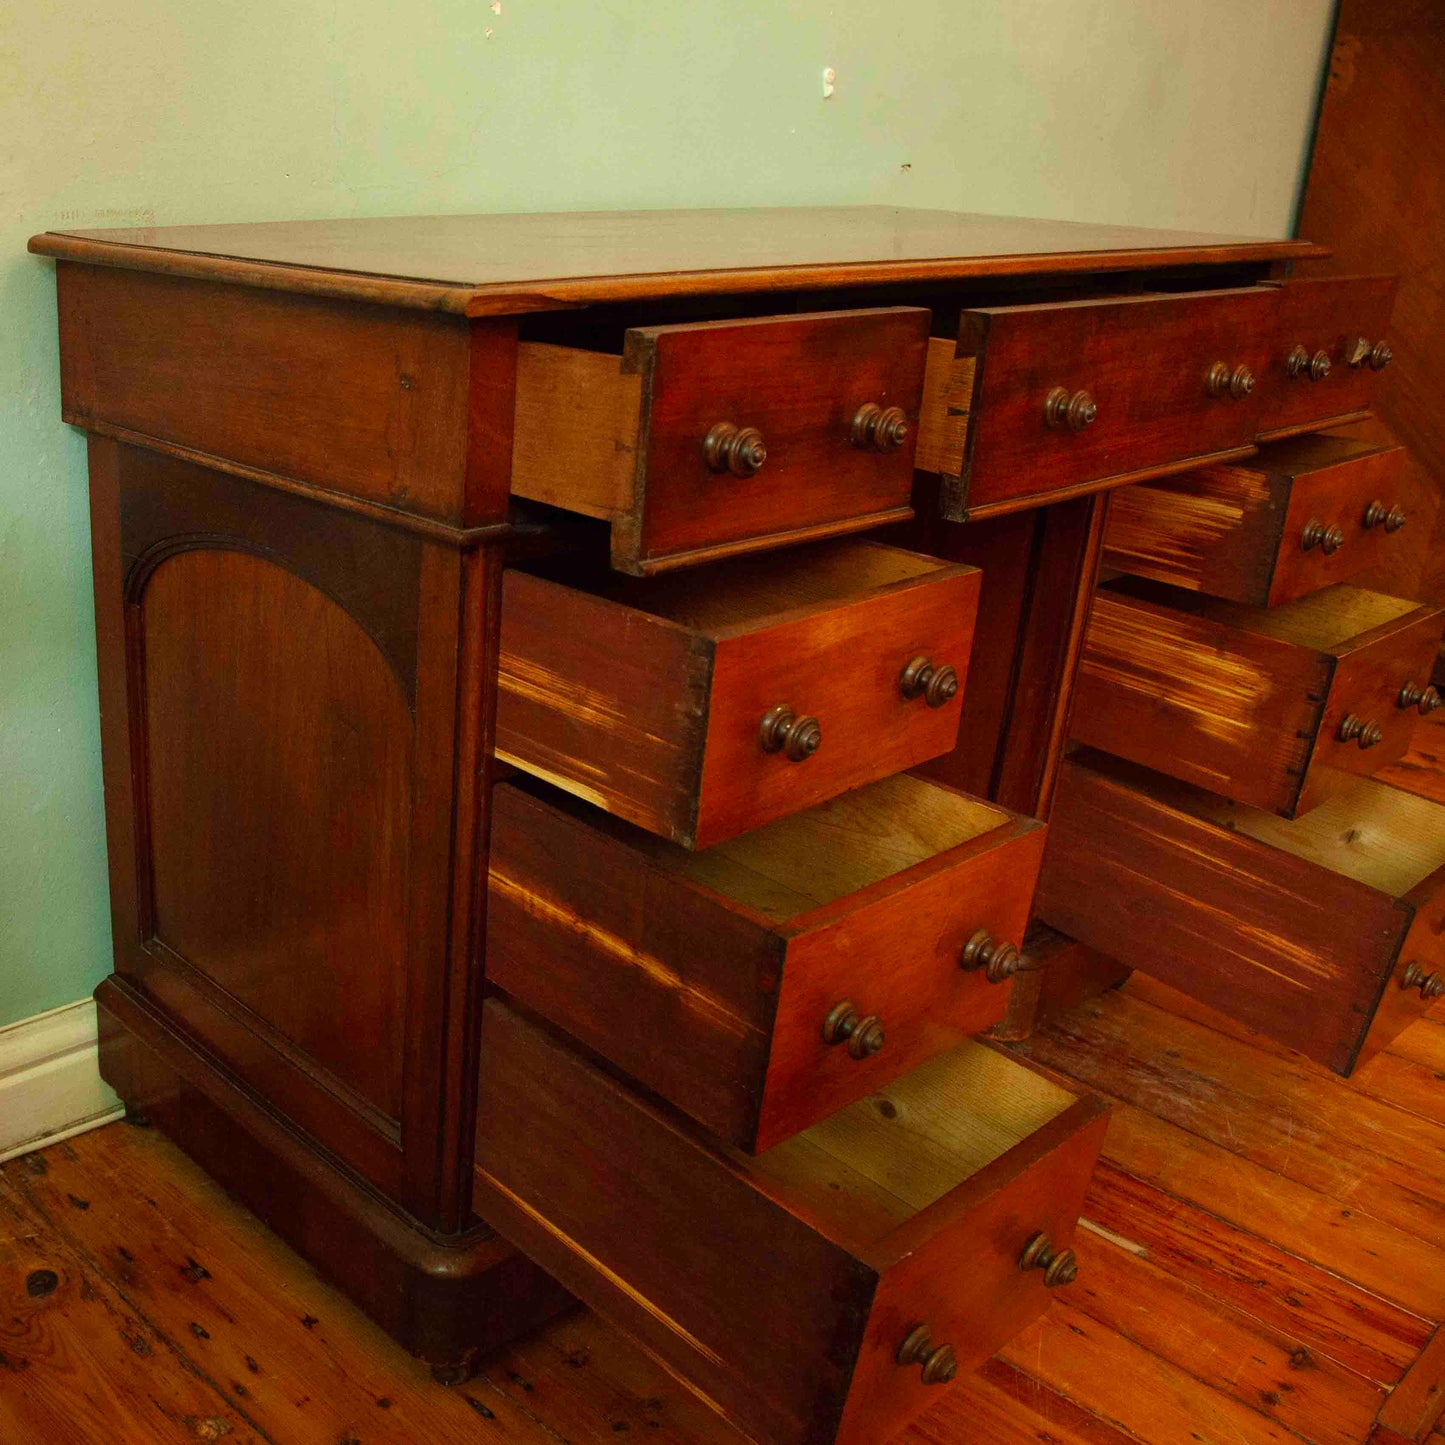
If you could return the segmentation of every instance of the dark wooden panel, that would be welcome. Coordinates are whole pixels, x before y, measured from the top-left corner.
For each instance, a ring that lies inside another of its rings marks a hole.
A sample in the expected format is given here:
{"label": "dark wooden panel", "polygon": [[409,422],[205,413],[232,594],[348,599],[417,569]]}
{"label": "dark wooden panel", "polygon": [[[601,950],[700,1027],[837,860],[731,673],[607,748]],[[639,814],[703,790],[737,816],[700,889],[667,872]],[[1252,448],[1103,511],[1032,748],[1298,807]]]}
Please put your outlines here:
{"label": "dark wooden panel", "polygon": [[1127,781],[1142,776],[1135,770],[1091,755],[1064,763],[1035,903],[1039,917],[1053,926],[1185,992],[1343,1074],[1350,1071],[1409,920],[1394,898],[1347,877],[1184,812]]}
{"label": "dark wooden panel", "polygon": [[[1365,350],[1388,340],[1397,284],[1394,275],[1293,280],[1284,283],[1268,365],[1262,379],[1264,402],[1260,417],[1260,433],[1295,430],[1353,416],[1370,408],[1378,372],[1365,358]],[[1313,357],[1322,351],[1331,362],[1327,376],[1289,375],[1288,357],[1298,347]]]}
{"label": "dark wooden panel", "polygon": [[[631,571],[674,555],[901,509],[908,505],[930,313],[917,307],[640,329],[628,334],[623,368],[643,374],[644,398],[633,511],[618,524],[613,561]],[[754,477],[712,472],[702,454],[702,440],[719,421],[761,430],[768,458]],[[886,454],[852,445],[849,430],[857,408],[868,402],[904,410],[909,430],[903,446]]]}
{"label": "dark wooden panel", "polygon": [[[944,514],[962,519],[978,508],[1111,481],[1250,444],[1258,428],[1259,395],[1214,397],[1208,389],[1208,373],[1215,362],[1248,367],[1258,379],[1264,370],[1277,302],[1273,289],[1260,287],[1181,297],[1141,297],[995,308],[966,312],[960,325],[959,354],[979,357],[964,456],[957,483],[944,483]],[[1044,402],[1054,387],[1087,391],[1098,407],[1097,420],[1079,432],[1045,423]]]}
{"label": "dark wooden panel", "polygon": [[[405,511],[462,524],[479,518],[467,515],[468,431],[472,357],[468,326],[460,319],[114,269],[61,264],[59,272],[63,414],[76,425],[103,423]],[[501,516],[501,499],[494,499],[491,516]]]}
{"label": "dark wooden panel", "polygon": [[156,568],[139,599],[138,640],[142,648],[154,935],[391,1119],[401,1114],[402,1055],[394,1022],[404,1016],[412,724],[405,698],[384,658],[360,627],[325,595],[267,560],[236,551],[198,550],[179,553]]}

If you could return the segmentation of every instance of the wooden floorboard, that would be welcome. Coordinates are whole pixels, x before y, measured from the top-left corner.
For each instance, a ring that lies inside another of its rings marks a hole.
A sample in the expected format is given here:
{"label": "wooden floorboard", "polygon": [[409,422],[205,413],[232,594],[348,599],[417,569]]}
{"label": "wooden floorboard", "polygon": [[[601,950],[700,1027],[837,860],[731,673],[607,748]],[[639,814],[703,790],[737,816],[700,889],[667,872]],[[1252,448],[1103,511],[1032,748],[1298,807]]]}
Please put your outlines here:
{"label": "wooden floorboard", "polygon": [[[907,1445],[1411,1445],[1445,1445],[1439,1419],[1445,1348],[1445,1004],[1411,1028],[1348,1082],[1139,974],[1118,991],[1086,1004],[1013,1049],[1116,1100],[1103,1160],[1085,1200],[1078,1279],[1045,1316],[899,1437]],[[493,1360],[464,1388],[442,1388],[156,1132],[118,1123],[0,1167],[0,1445],[155,1445],[212,1440],[234,1445],[587,1445],[639,1438],[662,1445],[738,1445],[742,1438],[626,1339],[582,1311]],[[1391,780],[1445,800],[1445,719],[1436,714]]]}

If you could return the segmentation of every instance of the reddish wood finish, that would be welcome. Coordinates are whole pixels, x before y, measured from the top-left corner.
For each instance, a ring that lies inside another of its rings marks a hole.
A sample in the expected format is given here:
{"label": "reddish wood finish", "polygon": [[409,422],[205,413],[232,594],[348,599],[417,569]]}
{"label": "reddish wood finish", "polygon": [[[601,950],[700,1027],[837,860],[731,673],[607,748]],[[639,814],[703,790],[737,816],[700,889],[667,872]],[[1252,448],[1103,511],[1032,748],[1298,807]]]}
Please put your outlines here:
{"label": "reddish wood finish", "polygon": [[601,301],[987,277],[1092,272],[1272,261],[1321,255],[1324,249],[1301,241],[1235,237],[880,206],[567,213],[359,219],[48,233],[31,238],[33,252],[105,265],[469,315],[516,313]]}
{"label": "reddish wood finish", "polygon": [[[1377,501],[1388,511],[1402,505],[1403,448],[1326,435],[1309,435],[1269,445],[1256,459],[1121,489],[1112,496],[1104,556],[1105,566],[1241,604],[1270,608],[1391,563],[1400,556],[1403,531],[1364,525],[1368,508]],[[1344,540],[1333,552],[1318,544],[1305,547],[1306,529],[1316,524],[1323,530],[1337,527]]]}
{"label": "reddish wood finish", "polygon": [[468,1229],[448,1236],[428,1231],[395,1210],[348,1172],[337,1169],[285,1126],[267,1104],[237,1084],[126,981],[114,976],[98,988],[101,1068],[106,1079],[131,1105],[178,1142],[197,1162],[340,1288],[407,1349],[442,1370],[455,1370],[544,1322],[570,1304],[566,1292],[489,1229],[472,1220]]}
{"label": "reddish wood finish", "polygon": [[[507,784],[497,788],[490,882],[488,978],[728,1142],[750,1151],[764,1150],[906,1072],[958,1038],[979,1032],[1002,1016],[1010,988],[960,966],[964,946],[979,928],[1001,942],[1021,943],[1043,843],[1043,826],[918,779],[902,776],[880,782],[698,856],[559,798],[552,802]],[[876,1054],[859,1060],[822,1037],[825,1018],[844,999],[882,1020],[886,1042]]]}
{"label": "reddish wood finish", "polygon": [[[1089,624],[1071,732],[1078,741],[1291,818],[1311,808],[1351,776],[1370,774],[1405,755],[1418,718],[1415,708],[1399,706],[1402,687],[1412,680],[1423,687],[1445,626],[1445,609],[1410,604],[1342,585],[1272,610],[1248,608],[1140,581],[1119,580],[1100,589]],[[1381,728],[1382,740],[1368,749],[1340,734],[1343,721],[1352,716]]]}
{"label": "reddish wood finish", "polygon": [[[1438,868],[1399,895],[1239,831],[1241,812],[1207,794],[1095,753],[1079,753],[1064,764],[1035,905],[1047,923],[1345,1075],[1425,1010],[1419,991],[1403,987],[1403,973],[1412,959],[1434,970],[1445,957],[1441,930],[1445,868]],[[1390,832],[1386,822],[1365,812],[1342,837],[1385,856],[1411,844]],[[1445,813],[1436,807],[1420,845],[1439,847]]]}
{"label": "reddish wood finish", "polygon": [[[612,562],[617,569],[638,575],[758,548],[893,521],[907,515],[930,313],[918,307],[633,328],[626,336],[619,369],[641,389],[634,424],[618,426],[605,409],[595,414],[595,436],[565,430],[566,412],[593,419],[587,395],[570,386],[545,407],[521,394],[517,405],[534,433],[520,438],[546,486],[542,499],[569,506],[573,488],[591,501],[605,494],[609,482],[591,479],[597,465],[615,470],[617,453],[633,458],[630,485],[612,507],[581,506],[612,519]],[[704,455],[704,440],[719,422],[759,431],[767,459],[752,476],[713,469]],[[901,446],[886,452],[854,444],[850,430],[860,407],[869,404],[903,411],[909,433]]]}
{"label": "reddish wood finish", "polygon": [[[899,678],[911,658],[921,655],[956,668],[963,691],[978,591],[977,572],[869,543],[839,542],[798,553],[785,570],[765,559],[744,559],[638,582],[591,574],[569,558],[548,568],[548,577],[509,571],[505,581],[497,751],[504,759],[684,846],[702,848],[943,752],[957,739],[958,698],[938,708],[902,696]],[[759,728],[766,713],[781,704],[818,719],[823,739],[814,755],[798,762],[762,747]]]}
{"label": "reddish wood finish", "polygon": [[[957,476],[945,475],[941,500],[945,517],[963,521],[982,507],[1034,505],[1086,487],[1105,487],[1250,445],[1259,426],[1260,388],[1245,397],[1211,395],[1207,378],[1214,363],[1248,367],[1257,380],[1263,376],[1278,300],[1273,288],[1255,287],[1185,296],[1150,296],[986,308],[963,314],[957,353],[978,357],[964,453]],[[1098,407],[1097,419],[1080,431],[1045,424],[1045,400],[1055,387],[1087,391]]]}
{"label": "reddish wood finish", "polygon": [[506,367],[510,326],[472,329],[456,318],[65,263],[58,272],[62,357],[62,404],[66,420],[90,430],[116,427],[137,438],[174,444],[326,492],[347,494],[393,512],[470,526],[502,516],[508,479],[494,458],[499,434],[509,439],[512,395]]}
{"label": "reddish wood finish", "polygon": [[[1361,355],[1361,342],[1370,347],[1388,341],[1398,279],[1394,275],[1293,280],[1283,283],[1267,370],[1262,377],[1265,397],[1260,419],[1261,434],[1287,433],[1358,416],[1370,408],[1378,372]],[[1328,375],[1316,381],[1307,374],[1291,377],[1286,360],[1297,346],[1312,356],[1323,351],[1331,363]]]}
{"label": "reddish wood finish", "polygon": [[[585,1298],[696,1385],[744,1430],[778,1444],[880,1441],[933,1401],[916,1365],[901,1367],[892,1358],[916,1323],[928,1321],[935,1344],[951,1343],[962,1371],[980,1362],[1044,1306],[1048,1295],[1038,1271],[1019,1270],[1024,1243],[1039,1229],[1066,1249],[1106,1120],[1102,1103],[1032,1080],[1046,1094],[1023,1110],[1033,1120],[1022,1139],[1000,1129],[983,1150],[993,1160],[961,1180],[944,1154],[928,1169],[910,1172],[907,1130],[898,1131],[901,1157],[887,1148],[896,1113],[916,1109],[915,1128],[937,1123],[932,1107],[967,1133],[969,1117],[945,1091],[931,1098],[905,1082],[893,1107],[871,1100],[754,1160],[705,1148],[670,1115],[651,1107],[494,999],[487,1004],[478,1145],[478,1185],[482,1211]],[[881,1152],[874,1178],[849,1165],[845,1141],[854,1133]],[[969,1061],[1009,1075],[1013,1065],[974,1044]],[[574,1171],[559,1172],[555,1159],[575,1159]],[[952,1054],[929,1068],[948,1070]]]}

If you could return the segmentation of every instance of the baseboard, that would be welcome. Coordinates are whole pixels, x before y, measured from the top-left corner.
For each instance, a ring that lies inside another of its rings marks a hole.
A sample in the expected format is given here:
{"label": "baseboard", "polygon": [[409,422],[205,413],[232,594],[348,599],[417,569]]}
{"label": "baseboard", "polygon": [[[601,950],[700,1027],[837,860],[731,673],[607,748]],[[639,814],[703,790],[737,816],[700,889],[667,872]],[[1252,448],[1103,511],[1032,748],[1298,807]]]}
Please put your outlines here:
{"label": "baseboard", "polygon": [[95,1002],[88,998],[0,1028],[0,1161],[64,1139],[120,1117],[124,1107],[99,1075]]}

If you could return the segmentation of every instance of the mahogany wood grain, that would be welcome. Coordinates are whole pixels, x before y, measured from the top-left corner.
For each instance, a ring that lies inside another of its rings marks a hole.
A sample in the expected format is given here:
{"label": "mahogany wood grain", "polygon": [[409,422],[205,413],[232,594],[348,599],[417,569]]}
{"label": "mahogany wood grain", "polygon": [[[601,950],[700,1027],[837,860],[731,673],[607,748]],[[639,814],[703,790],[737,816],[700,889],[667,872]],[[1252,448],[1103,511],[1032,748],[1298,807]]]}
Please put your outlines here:
{"label": "mahogany wood grain", "polygon": [[[1211,395],[1207,378],[1214,363],[1248,367],[1257,379],[1264,371],[1278,301],[1272,288],[1255,287],[1184,296],[1147,296],[986,308],[963,313],[957,354],[978,358],[963,455],[943,466],[942,514],[963,521],[979,509],[997,504],[1036,505],[1056,494],[1120,484],[1192,459],[1250,446],[1258,427],[1260,392],[1240,397]],[[1080,431],[1046,424],[1044,402],[1054,387],[1087,392],[1098,407],[1097,419]]]}
{"label": "mahogany wood grain", "polygon": [[1445,850],[1445,816],[1438,806],[1363,778],[1306,818],[1290,823],[1095,753],[1079,753],[1065,763],[1035,904],[1044,921],[1346,1075],[1426,1007],[1417,990],[1404,988],[1405,942],[1415,918],[1426,920],[1410,944],[1411,956],[1434,967],[1445,953],[1437,923]]}
{"label": "mahogany wood grain", "polygon": [[514,313],[626,298],[789,290],[904,282],[1265,262],[1323,255],[1324,249],[1302,241],[1238,237],[880,206],[755,209],[716,209],[357,219],[44,233],[31,239],[32,252],[98,264],[471,315]]}
{"label": "mahogany wood grain", "polygon": [[[932,1403],[916,1366],[900,1367],[892,1357],[920,1318],[956,1350],[960,1370],[979,1363],[1047,1302],[1039,1272],[1017,1268],[1022,1245],[1040,1228],[1064,1249],[1106,1120],[1101,1107],[970,1043],[926,1066],[880,1099],[865,1100],[755,1160],[707,1149],[667,1114],[643,1102],[495,999],[485,1006],[488,1067],[482,1074],[477,1181],[482,1210],[750,1432],[780,1442],[875,1441]],[[562,1149],[580,1161],[577,1174],[560,1175],[551,1162]]]}
{"label": "mahogany wood grain", "polygon": [[[1434,104],[1441,65],[1445,65],[1445,30],[1435,9],[1405,0],[1342,0],[1320,113],[1312,162],[1300,207],[1299,226],[1326,240],[1336,253],[1329,265],[1310,263],[1308,274],[1388,269],[1400,275],[1399,297],[1390,329],[1395,361],[1378,379],[1373,405],[1418,460],[1429,492],[1437,499],[1445,490],[1445,430],[1440,427],[1440,388],[1445,379],[1445,336],[1438,324],[1443,287],[1434,240],[1445,217],[1445,183],[1436,168],[1419,162],[1445,145],[1445,119]],[[1438,517],[1434,544],[1426,557],[1421,597],[1445,598],[1445,550]]]}
{"label": "mahogany wood grain", "polygon": [[[838,542],[796,553],[785,569],[766,559],[743,559],[639,581],[599,573],[567,557],[535,574],[512,570],[505,577],[497,748],[502,759],[686,847],[704,847],[948,750],[957,738],[958,698],[936,708],[900,692],[902,670],[915,655],[955,667],[964,690],[979,585],[977,571],[870,543]],[[823,735],[815,754],[800,761],[763,749],[759,730],[765,714],[780,705],[817,718]]]}
{"label": "mahogany wood grain", "polygon": [[[1353,776],[1366,775],[1403,757],[1419,719],[1415,708],[1400,706],[1401,689],[1410,680],[1423,687],[1445,625],[1445,611],[1340,585],[1270,610],[1242,606],[1136,579],[1121,579],[1100,588],[1089,623],[1071,728],[1074,739],[1238,800],[1294,817],[1315,806]],[[1347,716],[1380,727],[1381,739],[1368,749],[1340,732]]]}
{"label": "mahogany wood grain", "polygon": [[98,267],[62,265],[57,275],[62,339],[62,405],[66,420],[86,428],[101,423],[393,509],[466,527],[504,516],[507,476],[490,460],[496,439],[480,423],[490,407],[503,406],[509,437],[512,389],[494,330],[473,330],[456,318]]}
{"label": "mahogany wood grain", "polygon": [[[1265,397],[1259,425],[1261,434],[1289,433],[1354,417],[1370,409],[1378,372],[1358,355],[1361,340],[1371,346],[1390,340],[1390,325],[1397,287],[1395,275],[1294,279],[1280,284],[1280,300],[1267,368],[1260,378]],[[1308,375],[1290,376],[1286,360],[1297,347],[1313,356],[1323,351],[1331,361],[1328,375],[1317,380]]]}
{"label": "mahogany wood grain", "polygon": [[[517,494],[611,520],[613,566],[635,576],[806,536],[817,537],[892,521],[907,516],[930,312],[919,308],[888,308],[632,328],[626,333],[621,357],[606,357],[542,343],[526,343],[517,401],[520,422],[513,456],[512,489]],[[703,441],[719,422],[759,430],[768,454],[759,471],[745,477],[708,466]],[[853,443],[850,426],[861,406],[901,409],[909,432],[902,445],[887,453]],[[559,387],[550,371],[565,369],[571,384]],[[549,361],[538,388],[538,352]]]}
{"label": "mahogany wood grain", "polygon": [[[1112,496],[1104,556],[1105,566],[1189,590],[1253,606],[1272,607],[1389,563],[1400,554],[1400,533],[1363,525],[1368,507],[1378,501],[1388,510],[1401,505],[1402,448],[1333,436],[1311,435],[1269,445],[1253,460],[1120,489]],[[1316,523],[1323,528],[1338,527],[1345,538],[1336,551],[1303,544],[1307,528]]]}
{"label": "mahogany wood grain", "polygon": [[[1011,990],[959,965],[965,944],[979,928],[1001,942],[1021,943],[1043,843],[1043,826],[921,779],[899,774],[697,854],[688,852],[559,797],[543,798],[508,783],[495,791],[487,978],[722,1138],[750,1152],[767,1148],[904,1073],[957,1039],[981,1031],[1001,1016]],[[886,1041],[876,1054],[859,1060],[823,1039],[823,1021],[844,1000],[881,1019]]]}

